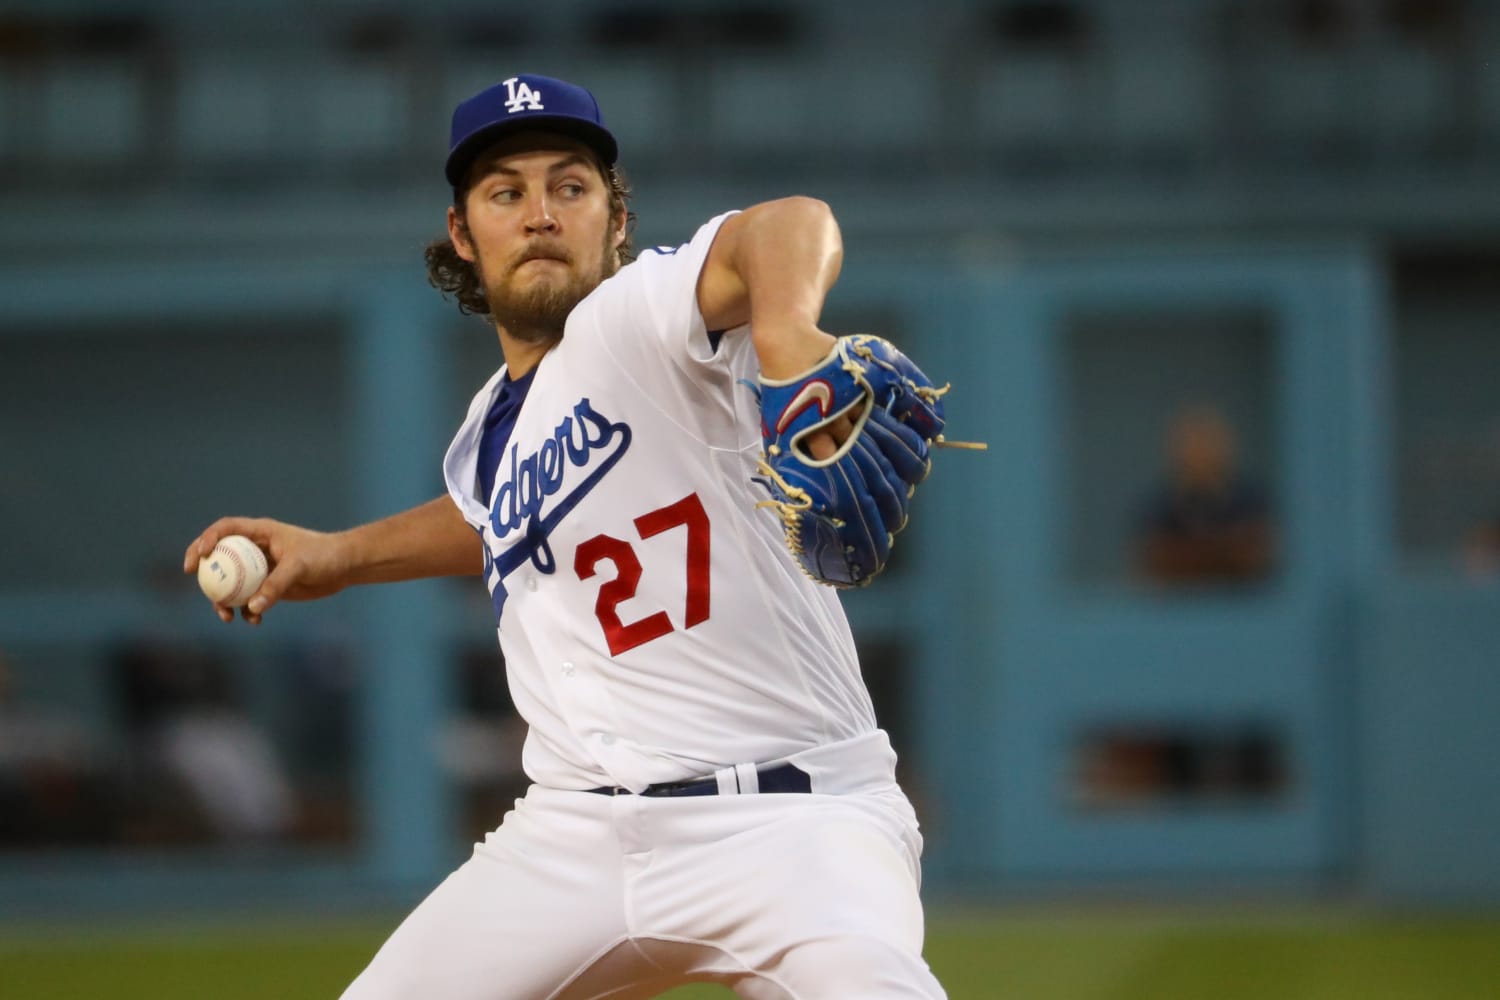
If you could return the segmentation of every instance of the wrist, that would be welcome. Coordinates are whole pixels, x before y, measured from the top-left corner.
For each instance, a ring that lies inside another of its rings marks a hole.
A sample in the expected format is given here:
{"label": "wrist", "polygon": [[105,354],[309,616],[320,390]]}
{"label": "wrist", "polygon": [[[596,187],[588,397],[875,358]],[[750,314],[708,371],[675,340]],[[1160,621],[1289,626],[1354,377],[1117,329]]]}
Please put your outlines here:
{"label": "wrist", "polygon": [[752,319],[751,333],[759,364],[761,377],[765,379],[780,380],[794,378],[816,367],[828,358],[838,339],[812,325],[786,327],[778,325],[756,327]]}
{"label": "wrist", "polygon": [[327,561],[325,568],[330,582],[341,588],[350,585],[377,581],[362,575],[371,569],[366,553],[363,536],[368,525],[329,533],[324,536]]}

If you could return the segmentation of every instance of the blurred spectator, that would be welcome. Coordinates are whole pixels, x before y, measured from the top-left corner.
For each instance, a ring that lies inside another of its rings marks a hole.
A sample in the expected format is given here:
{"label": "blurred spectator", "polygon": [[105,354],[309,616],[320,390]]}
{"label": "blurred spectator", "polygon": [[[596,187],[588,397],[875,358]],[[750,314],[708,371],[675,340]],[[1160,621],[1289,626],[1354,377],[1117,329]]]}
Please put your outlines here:
{"label": "blurred spectator", "polygon": [[1479,582],[1500,579],[1500,512],[1474,529],[1465,543],[1464,552],[1465,567],[1471,577]]}
{"label": "blurred spectator", "polygon": [[61,714],[23,703],[18,694],[18,686],[6,655],[0,651],[0,844],[50,844],[98,839],[111,825],[99,757],[85,726]]}
{"label": "blurred spectator", "polygon": [[1147,577],[1165,584],[1243,582],[1261,579],[1269,573],[1275,554],[1269,506],[1262,490],[1239,474],[1234,433],[1220,412],[1212,407],[1195,407],[1182,411],[1169,427],[1167,480],[1148,502],[1141,527],[1139,559]]}
{"label": "blurred spectator", "polygon": [[122,648],[115,657],[116,678],[135,765],[138,798],[143,807],[135,833],[148,838],[181,839],[206,834],[228,841],[255,841],[275,838],[289,832],[295,814],[291,786],[267,736],[236,703],[226,670],[221,662],[173,643],[140,641]]}

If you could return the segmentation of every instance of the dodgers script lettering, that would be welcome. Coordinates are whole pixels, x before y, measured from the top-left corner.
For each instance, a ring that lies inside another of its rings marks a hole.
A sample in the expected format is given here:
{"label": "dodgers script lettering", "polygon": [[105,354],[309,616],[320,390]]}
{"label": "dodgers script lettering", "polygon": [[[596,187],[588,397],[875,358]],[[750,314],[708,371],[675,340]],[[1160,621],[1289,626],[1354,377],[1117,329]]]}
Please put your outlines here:
{"label": "dodgers script lettering", "polygon": [[[529,557],[540,572],[555,572],[555,559],[546,538],[554,528],[621,458],[631,442],[631,429],[626,423],[613,421],[596,411],[586,396],[575,405],[571,416],[564,418],[550,438],[531,454],[519,456],[519,447],[513,444],[509,458],[509,479],[502,481],[495,494],[489,520],[496,539],[503,539],[525,523],[524,540],[516,542],[497,561],[501,577]],[[546,501],[561,492],[570,468],[585,469],[596,453],[605,453],[602,461],[545,515],[541,512]]]}

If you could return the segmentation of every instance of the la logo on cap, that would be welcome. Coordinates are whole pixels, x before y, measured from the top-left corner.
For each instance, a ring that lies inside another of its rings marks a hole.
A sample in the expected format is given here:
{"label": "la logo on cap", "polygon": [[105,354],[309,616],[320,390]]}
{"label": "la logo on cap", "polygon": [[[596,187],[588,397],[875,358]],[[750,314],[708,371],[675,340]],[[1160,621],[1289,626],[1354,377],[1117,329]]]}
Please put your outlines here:
{"label": "la logo on cap", "polygon": [[520,81],[518,77],[513,77],[502,81],[507,90],[508,98],[505,103],[508,113],[512,114],[525,110],[544,110],[540,92],[531,88],[526,82]]}

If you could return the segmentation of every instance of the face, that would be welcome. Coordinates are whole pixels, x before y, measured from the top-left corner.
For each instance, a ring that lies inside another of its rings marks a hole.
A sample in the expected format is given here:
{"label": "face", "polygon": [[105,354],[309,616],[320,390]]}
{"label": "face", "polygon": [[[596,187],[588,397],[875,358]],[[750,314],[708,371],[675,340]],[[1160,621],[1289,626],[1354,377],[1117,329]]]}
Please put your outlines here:
{"label": "face", "polygon": [[596,160],[585,145],[557,136],[522,132],[485,151],[471,170],[463,215],[449,208],[449,234],[458,253],[478,270],[494,321],[511,336],[530,343],[557,339],[573,307],[618,267],[616,250],[625,236],[625,220],[610,218],[608,187]]}
{"label": "face", "polygon": [[1179,478],[1189,484],[1207,487],[1218,486],[1229,478],[1233,468],[1235,447],[1232,433],[1223,418],[1213,411],[1193,411],[1179,417],[1173,425],[1171,444],[1174,464]]}

